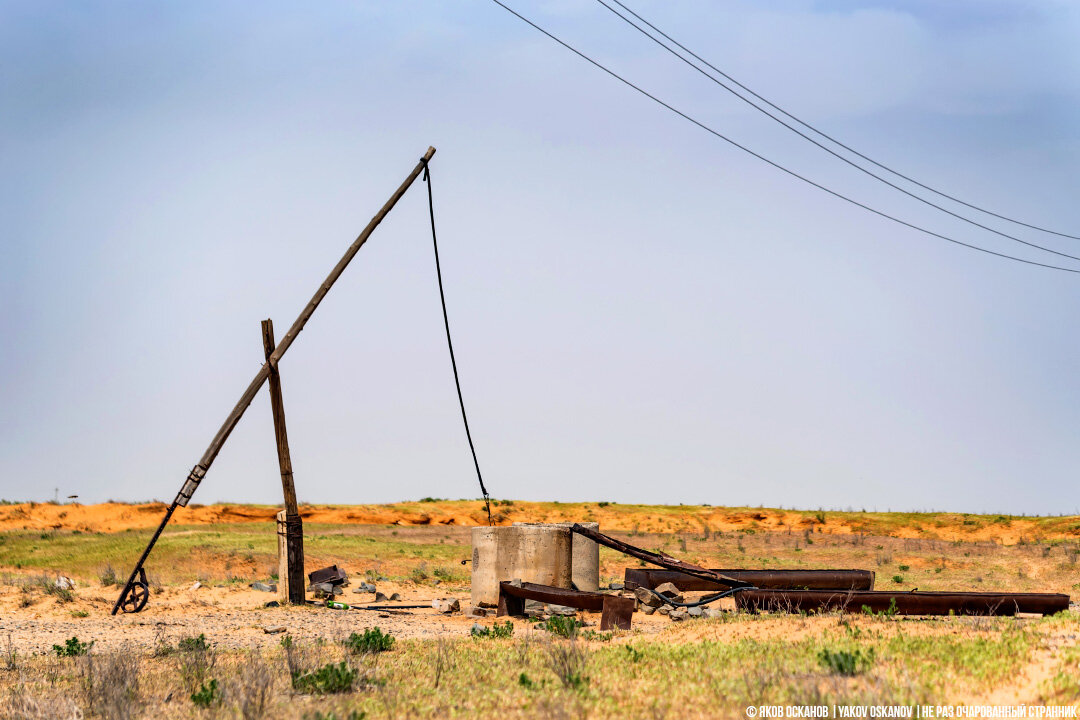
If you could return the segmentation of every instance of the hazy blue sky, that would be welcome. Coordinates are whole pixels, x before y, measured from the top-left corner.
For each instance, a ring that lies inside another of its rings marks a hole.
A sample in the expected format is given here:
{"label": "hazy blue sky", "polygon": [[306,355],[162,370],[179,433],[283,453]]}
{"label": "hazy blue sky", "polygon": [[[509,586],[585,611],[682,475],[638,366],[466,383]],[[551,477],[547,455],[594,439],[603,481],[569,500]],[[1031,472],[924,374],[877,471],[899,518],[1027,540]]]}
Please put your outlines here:
{"label": "hazy blue sky", "polygon": [[[338,257],[431,143],[439,149],[432,167],[451,322],[481,462],[492,494],[512,498],[1057,513],[1077,511],[1080,415],[1080,277],[998,260],[905,230],[798,183],[635,95],[489,2],[193,2],[67,3],[30,0],[0,6],[0,498],[43,499],[77,493],[83,500],[171,498],[262,361],[259,319],[272,316],[281,336]],[[1080,235],[1080,4],[1071,1],[779,2],[632,1],[632,6],[743,82],[885,163],[998,211]],[[423,186],[417,183],[358,256],[281,365],[297,485],[302,501],[351,503],[478,495],[458,412],[441,325]],[[856,198],[967,241],[1047,262],[1054,258],[987,235],[872,183],[744,106],[586,0],[506,1],[645,87],[738,140]],[[260,394],[204,482],[196,501],[281,501],[269,404]],[[1078,255],[1080,242],[1024,231],[1022,236]]]}

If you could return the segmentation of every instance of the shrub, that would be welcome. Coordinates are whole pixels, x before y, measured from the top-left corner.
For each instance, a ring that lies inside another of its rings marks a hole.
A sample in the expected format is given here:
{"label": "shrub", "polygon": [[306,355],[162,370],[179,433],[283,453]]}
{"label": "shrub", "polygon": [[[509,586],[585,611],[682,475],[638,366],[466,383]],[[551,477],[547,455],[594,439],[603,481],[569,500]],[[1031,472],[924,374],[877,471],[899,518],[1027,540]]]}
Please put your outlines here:
{"label": "shrub", "polygon": [[209,649],[205,634],[200,633],[200,636],[192,636],[181,638],[177,644],[177,650],[184,652],[188,652],[205,651]]}
{"label": "shrub", "polygon": [[478,625],[474,625],[470,632],[471,637],[476,638],[485,638],[504,639],[512,637],[514,628],[512,622],[508,620],[502,624],[495,622],[491,628]]}
{"label": "shrub", "polygon": [[99,573],[99,580],[102,586],[119,586],[123,584],[123,582],[117,575],[111,564],[107,564]]}
{"label": "shrub", "polygon": [[410,580],[416,583],[421,583],[427,580],[428,578],[427,568],[425,563],[422,563],[412,569],[409,576]]}
{"label": "shrub", "polygon": [[259,720],[265,716],[265,709],[271,693],[273,681],[273,676],[270,669],[260,654],[256,653],[245,659],[235,680],[230,686],[229,697],[235,701],[244,720]]}
{"label": "shrub", "polygon": [[111,720],[132,720],[139,715],[141,709],[138,696],[139,656],[129,648],[123,648],[117,651],[91,654],[77,660],[87,708],[93,715]]}
{"label": "shrub", "polygon": [[330,663],[316,670],[309,672],[293,671],[291,679],[293,688],[296,692],[311,694],[329,694],[350,692],[359,674],[343,661],[337,664]]}
{"label": "shrub", "polygon": [[856,649],[852,651],[842,650],[834,651],[826,648],[819,653],[818,658],[821,665],[835,674],[851,677],[856,675],[863,671],[873,664],[874,659],[873,650],[865,652],[861,649]]}
{"label": "shrub", "polygon": [[210,679],[208,683],[202,684],[190,697],[193,703],[199,707],[206,708],[220,703],[222,698],[218,683],[216,679]]}
{"label": "shrub", "polygon": [[901,572],[905,572],[909,570],[910,570],[910,566],[909,566],[905,564],[900,564],[899,566],[898,564],[898,568]]}
{"label": "shrub", "polygon": [[585,674],[587,663],[586,649],[573,639],[568,642],[552,643],[548,649],[551,669],[566,688],[574,690],[582,690],[588,685],[588,678]]}
{"label": "shrub", "polygon": [[447,582],[461,582],[465,580],[465,576],[457,572],[451,568],[441,567],[437,567],[432,570],[432,575],[438,579]]}
{"label": "shrub", "polygon": [[890,579],[896,584],[902,584],[904,581],[904,577],[901,575],[895,575]]}
{"label": "shrub", "polygon": [[573,637],[577,635],[579,629],[583,627],[583,623],[574,617],[570,616],[554,615],[538,624],[537,627],[562,637]]}
{"label": "shrub", "polygon": [[361,635],[353,632],[343,644],[350,654],[355,655],[367,653],[376,653],[391,650],[395,640],[389,633],[383,633],[379,627],[368,629]]}
{"label": "shrub", "polygon": [[209,674],[215,665],[217,657],[215,651],[208,646],[204,634],[198,636],[182,638],[177,645],[178,668],[180,677],[189,691],[194,692],[209,680]]}
{"label": "shrub", "polygon": [[80,642],[75,635],[66,641],[64,646],[57,645],[53,645],[52,649],[58,657],[76,657],[85,656],[94,645],[94,641],[87,642]]}

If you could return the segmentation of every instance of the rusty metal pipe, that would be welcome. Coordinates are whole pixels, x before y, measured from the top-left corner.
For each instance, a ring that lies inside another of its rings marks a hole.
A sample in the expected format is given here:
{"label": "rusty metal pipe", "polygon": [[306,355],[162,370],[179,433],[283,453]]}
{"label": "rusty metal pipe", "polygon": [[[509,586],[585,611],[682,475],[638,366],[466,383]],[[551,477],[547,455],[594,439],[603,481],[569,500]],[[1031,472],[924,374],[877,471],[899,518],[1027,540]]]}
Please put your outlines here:
{"label": "rusty metal pipe", "polygon": [[[746,569],[712,569],[708,571],[763,589],[852,590],[873,590],[875,575],[873,571],[850,569],[790,570]],[[624,584],[628,590],[639,586],[654,590],[658,585],[670,582],[683,591],[714,591],[728,586],[685,573],[671,570],[635,569],[626,568],[624,572]]]}
{"label": "rusty metal pipe", "polygon": [[795,590],[758,589],[741,591],[735,595],[736,607],[748,611],[789,612],[839,610],[843,612],[882,612],[903,615],[991,615],[1010,616],[1019,613],[1028,613],[1048,615],[1068,609],[1070,598],[1064,594],[1036,593],[921,592]]}

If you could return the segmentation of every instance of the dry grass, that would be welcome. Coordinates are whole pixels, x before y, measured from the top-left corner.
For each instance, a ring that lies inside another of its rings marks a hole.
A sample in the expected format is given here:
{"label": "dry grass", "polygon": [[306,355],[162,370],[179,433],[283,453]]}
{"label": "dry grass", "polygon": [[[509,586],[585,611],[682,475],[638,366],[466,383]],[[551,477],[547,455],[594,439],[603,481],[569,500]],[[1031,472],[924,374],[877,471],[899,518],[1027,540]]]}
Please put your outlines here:
{"label": "dry grass", "polygon": [[[82,640],[103,640],[86,657],[71,659],[17,652],[26,636],[0,641],[0,716],[18,718],[225,718],[299,720],[468,717],[665,718],[743,717],[741,709],[751,704],[1080,703],[1080,618],[1070,612],[1054,618],[886,618],[833,614],[806,616],[725,614],[722,618],[665,625],[658,629],[563,639],[518,624],[512,639],[470,640],[467,626],[453,626],[438,639],[399,639],[387,653],[351,655],[341,643],[354,629],[343,612],[338,625],[320,624],[322,635],[307,629],[306,608],[290,615],[291,642],[257,631],[266,610],[232,608],[240,626],[255,627],[263,646],[221,642],[208,627],[205,647],[189,635],[204,631],[162,612],[178,624],[143,630],[138,643],[123,649],[91,634]],[[685,526],[670,534],[639,530],[614,535],[712,567],[806,568],[843,567],[875,569],[880,586],[905,589],[1072,591],[1079,579],[1080,544],[1075,540],[1026,538],[1013,544],[902,535],[916,529],[908,516],[870,518],[889,532],[829,532],[850,521],[831,512],[785,513],[799,522],[776,528],[768,515],[734,530],[715,516],[740,515],[740,510],[700,508],[681,516],[678,508],[662,510],[664,521]],[[72,611],[105,612],[115,593],[105,563],[123,564],[141,550],[143,531],[103,534],[0,532],[6,557],[24,565],[4,578],[14,620],[45,616],[40,622],[73,623]],[[385,576],[419,592],[468,587],[468,528],[403,527],[305,524],[310,563],[342,563],[356,575]],[[154,565],[171,594],[196,576],[231,588],[266,575],[275,562],[271,525],[248,524],[176,527],[163,537]],[[341,661],[357,676],[350,693],[314,696],[297,694],[291,678]],[[66,563],[82,563],[88,578],[66,603],[48,590],[51,570],[79,577]],[[602,581],[621,580],[623,568],[636,562],[602,549]],[[194,705],[191,693],[217,680],[221,698],[205,709]],[[850,674],[820,660],[845,654],[862,658]],[[216,612],[205,589],[188,594],[204,614]],[[992,517],[971,521],[959,517],[958,528],[995,526]],[[627,515],[639,521],[660,510],[637,508]]]}

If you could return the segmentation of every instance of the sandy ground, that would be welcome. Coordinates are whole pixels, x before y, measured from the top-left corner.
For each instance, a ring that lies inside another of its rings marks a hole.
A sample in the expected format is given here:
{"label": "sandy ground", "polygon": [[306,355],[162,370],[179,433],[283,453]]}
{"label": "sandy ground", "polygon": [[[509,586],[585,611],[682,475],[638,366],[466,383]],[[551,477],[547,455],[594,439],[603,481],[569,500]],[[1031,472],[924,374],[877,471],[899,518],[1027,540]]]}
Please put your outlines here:
{"label": "sandy ground", "polygon": [[[698,506],[673,507],[616,505],[605,503],[543,503],[518,501],[497,503],[492,509],[497,524],[507,525],[517,521],[540,522],[595,521],[608,531],[677,532],[708,529],[725,532],[748,529],[763,531],[811,530],[825,534],[853,535],[869,531],[867,523],[874,523],[873,533],[902,538],[933,538],[942,540],[989,541],[1010,545],[1025,540],[1080,540],[1080,517],[1030,518],[1012,517],[1000,524],[983,517],[940,512],[897,520],[888,513],[823,513],[820,521],[811,512],[763,509]],[[161,502],[139,504],[105,503],[95,505],[38,503],[0,504],[0,530],[78,530],[84,532],[115,532],[156,527],[167,507]],[[387,505],[303,505],[300,510],[305,523],[464,527],[488,524],[482,503],[475,501],[439,501],[429,502],[406,502]],[[223,504],[204,506],[194,505],[176,510],[172,525],[191,525],[274,521],[278,506]]]}
{"label": "sandy ground", "polygon": [[[211,645],[223,649],[277,646],[285,632],[299,638],[338,640],[375,625],[401,639],[468,636],[474,623],[489,625],[496,621],[493,609],[489,618],[475,619],[458,612],[446,616],[429,607],[388,611],[355,609],[374,604],[371,593],[354,593],[350,586],[340,600],[355,607],[348,610],[332,610],[321,605],[266,607],[278,595],[234,586],[168,587],[154,591],[150,602],[140,614],[109,614],[119,589],[112,587],[79,587],[76,601],[60,604],[45,596],[28,607],[20,607],[21,593],[12,587],[0,589],[0,644],[6,645],[8,634],[19,654],[50,654],[52,647],[76,635],[81,641],[93,641],[102,649],[134,645],[144,650],[151,650],[161,641],[174,643],[180,638],[205,634]],[[437,597],[459,598],[463,609],[467,607],[469,594],[462,592],[440,593],[390,582],[377,585],[384,594],[401,593],[401,602],[377,605],[428,605]],[[639,634],[655,634],[672,624],[667,618],[634,613],[634,626]],[[532,626],[524,619],[513,620],[517,636]],[[597,629],[600,614],[583,613],[580,617]],[[87,612],[87,617],[73,617],[72,613]]]}

